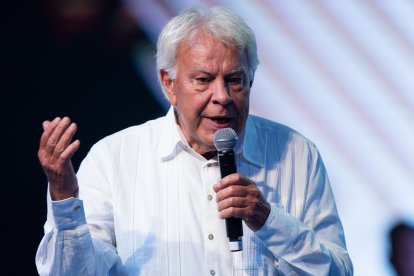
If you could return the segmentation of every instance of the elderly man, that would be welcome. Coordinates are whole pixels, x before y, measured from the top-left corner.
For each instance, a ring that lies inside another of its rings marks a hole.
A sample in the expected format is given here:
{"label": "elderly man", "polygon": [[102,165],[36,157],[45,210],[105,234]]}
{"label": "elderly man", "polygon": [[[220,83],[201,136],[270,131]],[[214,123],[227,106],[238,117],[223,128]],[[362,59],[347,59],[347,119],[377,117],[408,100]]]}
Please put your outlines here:
{"label": "elderly man", "polygon": [[[352,265],[346,249],[343,230],[323,162],[314,144],[290,128],[249,114],[249,96],[258,62],[255,38],[250,28],[239,18],[223,8],[202,9],[194,7],[183,11],[166,25],[159,37],[157,45],[157,63],[160,83],[171,106],[166,116],[141,125],[128,128],[103,139],[93,146],[75,175],[70,159],[80,144],[72,139],[77,127],[68,117],[44,122],[38,155],[49,182],[48,214],[44,235],[35,258],[40,275],[279,275],[352,275]],[[221,178],[213,136],[216,131],[223,128],[233,128],[239,137],[235,150],[237,172]],[[226,235],[225,220],[231,216],[243,220],[243,251],[231,252]]]}

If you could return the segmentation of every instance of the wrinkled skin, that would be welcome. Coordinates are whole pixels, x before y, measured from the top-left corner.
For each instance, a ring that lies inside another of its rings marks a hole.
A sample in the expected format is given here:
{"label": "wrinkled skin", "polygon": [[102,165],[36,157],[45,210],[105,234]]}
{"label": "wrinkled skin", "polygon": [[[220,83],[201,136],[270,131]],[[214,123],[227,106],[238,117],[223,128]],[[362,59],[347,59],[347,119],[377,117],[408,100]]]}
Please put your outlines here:
{"label": "wrinkled skin", "polygon": [[77,179],[72,165],[71,158],[78,148],[80,144],[79,140],[72,141],[72,139],[77,130],[77,125],[71,122],[68,116],[62,119],[58,117],[51,121],[43,121],[43,127],[44,131],[41,137],[38,153],[38,157],[41,165],[47,177],[49,184],[49,190],[52,200],[62,200],[67,198],[76,196],[78,189]]}

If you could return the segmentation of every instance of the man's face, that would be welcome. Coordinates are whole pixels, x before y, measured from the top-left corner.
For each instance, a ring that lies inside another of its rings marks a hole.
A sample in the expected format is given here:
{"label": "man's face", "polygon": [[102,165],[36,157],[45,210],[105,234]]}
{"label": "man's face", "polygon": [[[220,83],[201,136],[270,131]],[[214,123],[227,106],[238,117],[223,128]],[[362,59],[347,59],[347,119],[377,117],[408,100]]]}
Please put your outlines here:
{"label": "man's face", "polygon": [[252,82],[248,75],[248,65],[245,53],[240,51],[233,46],[225,45],[209,35],[203,34],[183,43],[179,46],[176,58],[176,78],[171,80],[166,72],[161,71],[161,80],[166,90],[171,104],[175,107],[178,123],[189,145],[200,154],[216,150],[213,143],[213,137],[216,130],[227,127],[233,128],[239,134],[243,129],[248,115],[249,105],[249,95]]}

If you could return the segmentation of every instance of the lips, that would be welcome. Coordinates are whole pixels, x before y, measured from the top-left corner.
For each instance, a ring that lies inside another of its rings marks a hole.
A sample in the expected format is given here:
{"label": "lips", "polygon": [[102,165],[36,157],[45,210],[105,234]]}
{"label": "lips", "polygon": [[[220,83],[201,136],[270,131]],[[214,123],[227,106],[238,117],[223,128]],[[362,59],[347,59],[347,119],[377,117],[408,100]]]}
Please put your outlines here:
{"label": "lips", "polygon": [[211,120],[215,122],[216,123],[221,124],[225,124],[229,122],[231,120],[228,118],[208,118]]}
{"label": "lips", "polygon": [[218,128],[229,127],[233,119],[234,118],[226,117],[204,117],[207,119],[211,122],[212,122],[214,126]]}

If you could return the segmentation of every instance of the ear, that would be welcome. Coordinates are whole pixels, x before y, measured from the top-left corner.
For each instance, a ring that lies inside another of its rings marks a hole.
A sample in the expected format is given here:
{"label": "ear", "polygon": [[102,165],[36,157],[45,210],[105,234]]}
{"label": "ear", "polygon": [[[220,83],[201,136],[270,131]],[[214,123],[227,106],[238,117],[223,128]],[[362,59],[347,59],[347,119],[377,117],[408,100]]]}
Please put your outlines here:
{"label": "ear", "polygon": [[166,93],[169,101],[171,105],[175,106],[176,104],[176,96],[174,90],[174,83],[172,79],[170,77],[167,71],[163,70],[160,70],[159,75],[160,73],[160,77],[161,83]]}

